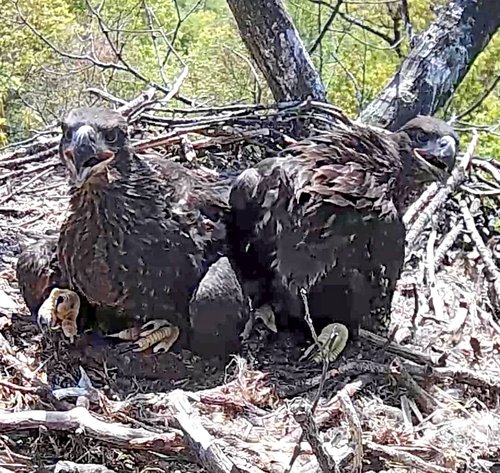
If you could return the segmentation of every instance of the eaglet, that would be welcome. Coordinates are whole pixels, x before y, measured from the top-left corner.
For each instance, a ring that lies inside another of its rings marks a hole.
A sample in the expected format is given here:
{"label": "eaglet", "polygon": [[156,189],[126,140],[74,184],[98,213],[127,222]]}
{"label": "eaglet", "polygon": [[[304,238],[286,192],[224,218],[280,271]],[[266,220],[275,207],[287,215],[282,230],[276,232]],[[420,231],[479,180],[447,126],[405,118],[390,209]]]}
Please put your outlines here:
{"label": "eaglet", "polygon": [[[303,319],[306,302],[314,322],[321,328],[332,322],[344,323],[355,337],[359,326],[387,334],[391,302],[404,259],[405,230],[402,215],[408,195],[428,181],[445,181],[454,166],[458,137],[451,127],[441,120],[420,116],[406,124],[395,133],[387,134],[356,125],[340,126],[332,131],[294,144],[276,157],[265,159],[253,168],[244,171],[233,184],[230,200],[233,209],[229,235],[244,280],[255,305],[270,304],[276,313],[278,328]],[[372,310],[377,314],[370,316]]]}
{"label": "eaglet", "polygon": [[[132,330],[121,331],[137,339],[133,346],[139,351],[154,344],[153,352],[168,350],[180,331],[180,342],[202,356],[224,356],[238,349],[240,332],[245,322],[247,306],[239,281],[226,254],[227,247],[224,217],[228,210],[229,183],[218,182],[204,175],[195,175],[180,164],[154,156],[137,156],[129,146],[126,121],[119,113],[97,108],[74,109],[62,123],[63,134],[59,148],[60,158],[68,170],[71,183],[69,213],[62,226],[57,247],[57,261],[68,288],[74,291],[95,307],[114,309]],[[26,255],[23,268],[28,268]],[[145,323],[140,331],[138,324]]]}

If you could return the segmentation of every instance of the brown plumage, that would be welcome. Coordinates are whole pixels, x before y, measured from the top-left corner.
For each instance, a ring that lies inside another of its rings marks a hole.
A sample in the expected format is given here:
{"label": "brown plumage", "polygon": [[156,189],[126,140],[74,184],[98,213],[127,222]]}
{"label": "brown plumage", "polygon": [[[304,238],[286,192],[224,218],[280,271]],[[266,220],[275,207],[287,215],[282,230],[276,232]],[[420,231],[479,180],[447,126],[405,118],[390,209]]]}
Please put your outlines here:
{"label": "brown plumage", "polygon": [[[230,238],[243,277],[257,305],[272,303],[281,325],[290,323],[289,316],[302,320],[303,308],[300,289],[308,291],[311,315],[321,326],[334,321],[343,323],[356,333],[359,324],[385,333],[392,295],[403,263],[405,230],[401,217],[408,194],[424,182],[445,179],[454,164],[457,136],[451,128],[442,121],[428,117],[417,117],[396,133],[388,135],[354,125],[340,127],[328,133],[298,143],[285,150],[279,157],[266,159],[240,175],[233,185],[230,202],[233,208]],[[370,309],[380,309],[382,320],[370,317]]]}
{"label": "brown plumage", "polygon": [[[228,209],[228,184],[218,183],[203,175],[195,175],[181,165],[158,157],[138,157],[128,148],[127,123],[120,114],[104,109],[74,109],[63,122],[63,135],[60,145],[60,157],[69,171],[71,190],[69,214],[61,229],[58,246],[60,268],[70,287],[98,308],[110,308],[121,314],[124,325],[162,318],[180,328],[180,340],[194,351],[203,355],[226,355],[239,347],[239,334],[245,321],[246,305],[241,288],[230,263],[226,256],[226,232],[223,218]],[[113,330],[124,328],[114,325]]]}
{"label": "brown plumage", "polygon": [[62,277],[57,258],[57,250],[58,236],[48,236],[43,239],[25,248],[19,256],[16,267],[16,274],[21,294],[32,314],[36,316],[39,309],[43,302],[49,295],[52,288],[64,286],[65,282]]}

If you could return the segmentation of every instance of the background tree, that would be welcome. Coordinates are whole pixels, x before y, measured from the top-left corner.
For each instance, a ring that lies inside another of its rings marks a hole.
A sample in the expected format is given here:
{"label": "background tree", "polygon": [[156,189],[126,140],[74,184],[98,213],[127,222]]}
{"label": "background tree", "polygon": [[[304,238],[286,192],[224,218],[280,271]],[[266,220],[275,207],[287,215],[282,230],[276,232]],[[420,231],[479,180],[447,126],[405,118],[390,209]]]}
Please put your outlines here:
{"label": "background tree", "polygon": [[[99,103],[103,100],[88,92],[89,88],[98,89],[114,96],[129,100],[152,81],[168,91],[175,84],[183,84],[175,106],[184,107],[187,103],[206,104],[222,104],[274,100],[265,77],[256,66],[241,39],[229,5],[225,0],[133,0],[94,2],[87,0],[48,0],[43,3],[26,0],[4,0],[0,32],[0,141],[16,141],[51,122],[71,105]],[[363,2],[352,0],[287,0],[283,3],[324,86],[327,99],[355,118],[374,99],[391,79],[418,40],[447,4],[445,0],[437,2],[426,0]],[[481,137],[479,152],[498,156],[500,145],[497,129],[500,112],[498,89],[500,38],[497,33],[476,60],[458,89],[438,113],[448,118],[458,116],[457,127],[465,132],[473,125],[488,132]],[[497,0],[485,0],[477,4],[488,3],[493,9]]]}

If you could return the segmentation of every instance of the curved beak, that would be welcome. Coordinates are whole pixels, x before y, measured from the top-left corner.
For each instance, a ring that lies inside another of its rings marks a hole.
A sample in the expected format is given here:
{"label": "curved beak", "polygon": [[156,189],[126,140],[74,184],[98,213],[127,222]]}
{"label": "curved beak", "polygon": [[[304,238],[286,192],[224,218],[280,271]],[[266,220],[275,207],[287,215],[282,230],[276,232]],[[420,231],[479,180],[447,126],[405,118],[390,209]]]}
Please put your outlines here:
{"label": "curved beak", "polygon": [[431,180],[446,181],[450,175],[455,165],[457,148],[456,141],[453,136],[447,135],[433,141],[429,141],[426,146],[414,150],[415,157],[422,172]]}
{"label": "curved beak", "polygon": [[96,167],[100,168],[110,159],[114,157],[114,152],[101,145],[96,132],[92,126],[87,125],[83,125],[74,132],[72,138],[70,145],[64,151],[65,156],[72,165],[70,169],[74,183],[77,187],[81,187],[91,174],[97,170]]}

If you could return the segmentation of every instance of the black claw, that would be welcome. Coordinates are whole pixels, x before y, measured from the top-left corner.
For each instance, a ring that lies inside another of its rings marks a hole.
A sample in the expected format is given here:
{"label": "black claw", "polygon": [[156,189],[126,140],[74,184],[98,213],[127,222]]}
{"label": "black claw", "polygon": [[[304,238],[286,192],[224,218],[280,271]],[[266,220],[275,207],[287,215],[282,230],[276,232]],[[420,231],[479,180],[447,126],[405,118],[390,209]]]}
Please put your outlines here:
{"label": "black claw", "polygon": [[51,327],[52,323],[52,319],[49,317],[42,315],[44,314],[37,313],[36,317],[36,321],[39,328],[42,333],[43,333],[47,330],[46,329]]}
{"label": "black claw", "polygon": [[132,352],[136,347],[137,349],[137,344],[134,342],[126,342],[124,343],[119,343],[117,347],[117,349],[120,354],[124,354]]}

